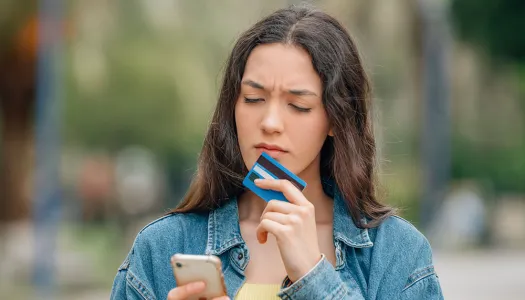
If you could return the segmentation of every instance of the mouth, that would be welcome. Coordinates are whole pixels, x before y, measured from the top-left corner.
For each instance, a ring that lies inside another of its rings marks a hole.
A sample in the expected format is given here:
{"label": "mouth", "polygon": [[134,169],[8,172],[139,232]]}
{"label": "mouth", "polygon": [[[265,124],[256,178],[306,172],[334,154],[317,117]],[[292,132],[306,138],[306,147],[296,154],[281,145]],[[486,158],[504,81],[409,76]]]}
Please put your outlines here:
{"label": "mouth", "polygon": [[255,145],[255,147],[260,153],[265,152],[271,156],[276,156],[281,155],[288,152],[282,148],[276,145],[268,144],[264,143],[260,143],[260,144]]}

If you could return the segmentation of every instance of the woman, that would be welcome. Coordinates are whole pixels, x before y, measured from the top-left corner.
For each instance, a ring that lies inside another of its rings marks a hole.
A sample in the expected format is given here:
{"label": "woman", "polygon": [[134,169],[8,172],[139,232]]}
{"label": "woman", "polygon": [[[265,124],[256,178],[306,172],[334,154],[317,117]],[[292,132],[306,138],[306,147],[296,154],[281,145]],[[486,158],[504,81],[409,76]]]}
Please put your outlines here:
{"label": "woman", "polygon": [[[257,23],[239,38],[228,60],[217,106],[200,155],[197,173],[182,203],[170,214],[148,225],[139,233],[131,250],[118,272],[113,286],[112,299],[184,299],[205,289],[202,281],[176,287],[169,261],[174,253],[217,255],[221,260],[229,298],[241,299],[269,299],[264,296],[288,299],[442,299],[441,289],[432,264],[431,248],[425,237],[406,221],[394,215],[393,209],[380,203],[375,196],[374,174],[375,146],[370,115],[370,87],[355,45],[342,25],[327,14],[305,7],[293,7],[277,11]],[[259,187],[283,192],[288,202],[274,200],[267,203],[243,187],[242,180],[262,152],[266,152],[307,182],[307,188],[302,193],[289,182],[282,180],[262,180],[256,183]]]}

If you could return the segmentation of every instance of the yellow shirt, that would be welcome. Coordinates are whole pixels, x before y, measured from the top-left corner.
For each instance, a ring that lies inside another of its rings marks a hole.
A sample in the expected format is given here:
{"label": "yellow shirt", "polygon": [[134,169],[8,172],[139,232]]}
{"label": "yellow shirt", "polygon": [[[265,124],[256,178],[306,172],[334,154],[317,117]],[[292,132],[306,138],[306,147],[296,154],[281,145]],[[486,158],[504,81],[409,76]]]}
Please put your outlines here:
{"label": "yellow shirt", "polygon": [[245,283],[241,288],[234,300],[258,300],[277,299],[281,299],[277,295],[280,289],[280,285],[276,284],[255,284]]}

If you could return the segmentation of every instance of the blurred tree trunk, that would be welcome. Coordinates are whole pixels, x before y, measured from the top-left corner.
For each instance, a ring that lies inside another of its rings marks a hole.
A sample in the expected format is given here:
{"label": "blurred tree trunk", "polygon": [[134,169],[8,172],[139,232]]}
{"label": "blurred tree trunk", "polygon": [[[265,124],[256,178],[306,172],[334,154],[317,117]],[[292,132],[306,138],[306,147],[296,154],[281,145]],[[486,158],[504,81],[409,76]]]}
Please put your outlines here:
{"label": "blurred tree trunk", "polygon": [[448,19],[449,11],[448,4],[443,2],[433,2],[418,0],[419,11],[421,54],[421,71],[420,69],[422,105],[420,112],[422,117],[421,123],[422,127],[421,138],[422,185],[423,189],[422,194],[420,226],[424,230],[429,229],[446,195],[451,171],[451,153],[450,82],[448,67],[448,59],[451,41]]}
{"label": "blurred tree trunk", "polygon": [[32,157],[31,152],[33,148],[33,118],[35,95],[37,27],[36,18],[31,18],[18,30],[11,42],[7,44],[7,51],[0,53],[0,119],[1,123],[0,162],[0,222],[20,220],[28,218],[30,214],[31,182]]}

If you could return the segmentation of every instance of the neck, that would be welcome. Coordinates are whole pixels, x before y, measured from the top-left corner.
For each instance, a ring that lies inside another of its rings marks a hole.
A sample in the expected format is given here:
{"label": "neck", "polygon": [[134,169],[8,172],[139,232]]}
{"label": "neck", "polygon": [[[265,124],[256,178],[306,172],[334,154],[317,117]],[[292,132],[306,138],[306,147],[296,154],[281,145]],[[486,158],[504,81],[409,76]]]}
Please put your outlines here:
{"label": "neck", "polygon": [[[318,172],[309,172],[306,170],[298,176],[307,182],[307,186],[303,191],[303,195],[315,206],[316,222],[320,224],[331,224],[333,220],[333,202],[331,198],[324,193],[320,176],[319,170],[315,170]],[[246,191],[240,196],[238,205],[239,209],[239,221],[257,222],[258,223],[267,203],[251,191]]]}

